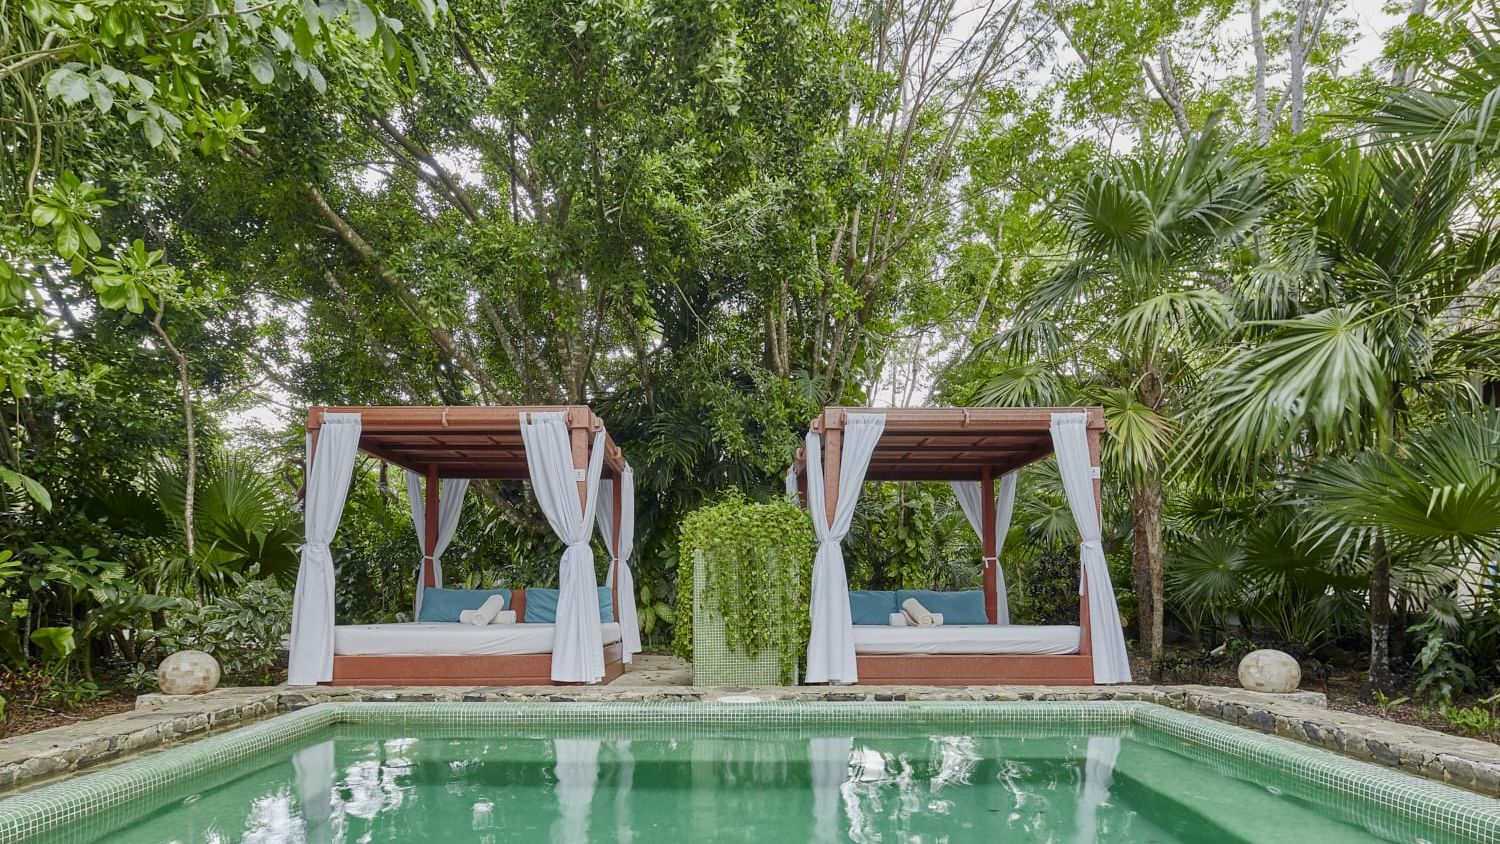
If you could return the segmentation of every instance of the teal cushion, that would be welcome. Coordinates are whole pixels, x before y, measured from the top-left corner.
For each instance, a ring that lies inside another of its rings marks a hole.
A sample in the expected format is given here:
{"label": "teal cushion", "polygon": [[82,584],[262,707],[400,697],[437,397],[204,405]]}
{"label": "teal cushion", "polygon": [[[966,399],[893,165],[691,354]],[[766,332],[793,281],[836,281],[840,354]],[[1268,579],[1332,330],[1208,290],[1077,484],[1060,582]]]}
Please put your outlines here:
{"label": "teal cushion", "polygon": [[[527,588],[525,592],[525,623],[555,623],[559,593],[557,589]],[[615,621],[611,592],[609,587],[597,587],[601,621],[605,623],[610,623]]]}
{"label": "teal cushion", "polygon": [[875,591],[855,590],[849,592],[852,621],[853,625],[889,625],[889,615],[899,611],[896,591]]}
{"label": "teal cushion", "polygon": [[598,590],[600,609],[601,622],[606,623],[612,623],[616,621],[613,604],[613,597],[610,587],[604,586],[600,586]]}
{"label": "teal cushion", "polygon": [[923,590],[902,590],[897,592],[898,607],[908,599],[915,598],[930,612],[943,614],[945,625],[981,625],[989,623],[986,611],[983,592],[979,590],[956,592],[942,592]]}
{"label": "teal cushion", "polygon": [[492,595],[503,595],[508,608],[511,602],[510,589],[480,590],[433,588],[425,588],[420,613],[417,621],[422,622],[460,622],[459,614],[463,611],[477,609]]}
{"label": "teal cushion", "polygon": [[558,595],[558,589],[528,588],[525,591],[525,623],[555,623]]}

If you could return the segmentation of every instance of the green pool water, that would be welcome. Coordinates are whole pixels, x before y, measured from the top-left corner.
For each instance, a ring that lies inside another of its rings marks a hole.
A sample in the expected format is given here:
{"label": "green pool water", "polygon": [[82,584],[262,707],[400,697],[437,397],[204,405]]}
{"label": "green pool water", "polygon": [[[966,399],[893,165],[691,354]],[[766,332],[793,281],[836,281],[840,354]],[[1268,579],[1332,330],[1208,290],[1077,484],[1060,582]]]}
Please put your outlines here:
{"label": "green pool water", "polygon": [[1200,741],[1124,719],[1061,718],[1018,722],[974,718],[972,712],[922,716],[918,707],[913,717],[866,723],[857,718],[810,720],[699,717],[688,721],[617,716],[513,723],[444,722],[436,716],[399,723],[331,723],[186,780],[49,830],[32,840],[124,844],[263,842],[385,842],[614,841],[647,844],[701,841],[1028,842],[1406,842],[1434,844],[1481,839],[1424,825],[1390,806],[1322,787],[1299,775],[1208,748]]}

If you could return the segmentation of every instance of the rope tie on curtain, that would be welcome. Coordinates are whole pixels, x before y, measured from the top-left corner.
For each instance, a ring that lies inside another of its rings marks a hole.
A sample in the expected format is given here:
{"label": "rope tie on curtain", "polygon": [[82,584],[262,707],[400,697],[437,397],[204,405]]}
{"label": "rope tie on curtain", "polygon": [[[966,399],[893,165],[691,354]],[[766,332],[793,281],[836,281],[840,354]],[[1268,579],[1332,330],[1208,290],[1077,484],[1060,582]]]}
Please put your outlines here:
{"label": "rope tie on curtain", "polygon": [[1099,550],[1102,552],[1103,549],[1102,540],[1082,540],[1080,543],[1080,548],[1094,548]]}

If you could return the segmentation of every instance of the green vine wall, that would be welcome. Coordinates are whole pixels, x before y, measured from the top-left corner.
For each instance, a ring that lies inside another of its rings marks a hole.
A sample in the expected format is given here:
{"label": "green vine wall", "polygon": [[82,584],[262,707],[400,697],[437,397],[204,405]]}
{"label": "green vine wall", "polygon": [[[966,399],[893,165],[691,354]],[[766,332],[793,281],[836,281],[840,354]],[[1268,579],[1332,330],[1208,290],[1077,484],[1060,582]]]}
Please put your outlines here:
{"label": "green vine wall", "polygon": [[692,659],[693,615],[693,562],[695,553],[702,551],[705,563],[705,599],[724,619],[727,644],[733,650],[753,658],[769,647],[780,655],[783,679],[790,682],[804,654],[810,630],[809,595],[816,541],[808,515],[785,498],[766,503],[750,502],[737,493],[721,501],[695,510],[684,519],[681,530],[674,649],[684,659]]}

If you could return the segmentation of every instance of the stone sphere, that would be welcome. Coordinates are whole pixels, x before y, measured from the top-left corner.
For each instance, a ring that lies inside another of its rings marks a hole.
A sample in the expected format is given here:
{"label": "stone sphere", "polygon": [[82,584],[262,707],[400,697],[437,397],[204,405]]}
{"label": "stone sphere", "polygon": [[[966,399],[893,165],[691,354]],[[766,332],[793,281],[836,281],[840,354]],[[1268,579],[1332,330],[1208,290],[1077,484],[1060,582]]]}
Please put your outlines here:
{"label": "stone sphere", "polygon": [[198,650],[183,650],[171,654],[160,663],[157,672],[158,685],[162,694],[175,695],[192,695],[205,693],[214,689],[220,680],[221,670],[217,660],[209,654]]}
{"label": "stone sphere", "polygon": [[1248,690],[1275,693],[1289,693],[1297,690],[1301,677],[1300,666],[1296,659],[1284,652],[1270,649],[1260,649],[1247,654],[1241,661],[1238,668],[1238,677],[1242,687]]}

